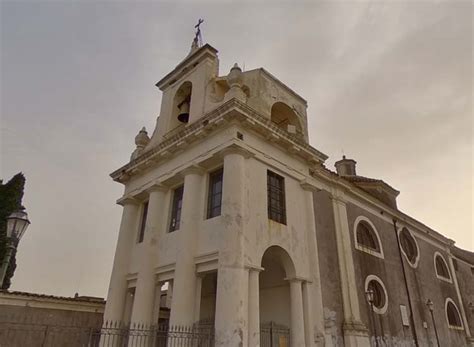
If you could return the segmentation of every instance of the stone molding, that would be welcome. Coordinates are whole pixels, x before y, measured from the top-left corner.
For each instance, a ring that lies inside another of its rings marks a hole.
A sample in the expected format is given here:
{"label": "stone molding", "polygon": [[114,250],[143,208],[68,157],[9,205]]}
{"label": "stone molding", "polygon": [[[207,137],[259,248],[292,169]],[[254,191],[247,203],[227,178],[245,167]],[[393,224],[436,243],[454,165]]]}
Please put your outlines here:
{"label": "stone molding", "polygon": [[135,198],[127,195],[120,198],[116,201],[117,204],[122,206],[129,205],[139,205],[140,201]]}

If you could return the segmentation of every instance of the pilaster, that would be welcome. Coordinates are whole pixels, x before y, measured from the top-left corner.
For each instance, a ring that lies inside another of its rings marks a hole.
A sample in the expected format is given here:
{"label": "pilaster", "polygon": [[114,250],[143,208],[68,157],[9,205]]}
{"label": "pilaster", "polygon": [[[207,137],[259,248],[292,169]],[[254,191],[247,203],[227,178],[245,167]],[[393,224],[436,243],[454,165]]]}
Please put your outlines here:
{"label": "pilaster", "polygon": [[233,146],[223,151],[224,160],[222,211],[222,222],[224,226],[220,242],[218,268],[218,276],[216,306],[216,347],[235,347],[248,345],[248,301],[249,275],[244,263],[245,219],[245,153],[237,147]]}
{"label": "pilaster", "polygon": [[336,237],[339,266],[343,300],[344,318],[343,331],[346,346],[370,346],[370,343],[367,329],[361,320],[359,302],[356,282],[352,247],[350,238],[351,234],[349,229],[345,197],[343,192],[336,190],[331,195],[333,207]]}
{"label": "pilaster", "polygon": [[311,283],[305,282],[303,286],[306,300],[305,307],[311,307],[311,309],[305,311],[306,316],[305,321],[306,326],[305,330],[307,346],[324,346],[324,312],[322,296],[321,281],[319,264],[318,247],[317,243],[313,193],[318,189],[304,180],[300,184],[305,193],[307,233],[306,235],[310,260],[310,272]]}
{"label": "pilaster", "polygon": [[159,236],[163,231],[161,227],[165,212],[164,209],[164,201],[167,188],[160,185],[154,185],[148,189],[149,197],[148,208],[142,251],[140,255],[140,263],[135,294],[134,306],[133,306],[131,322],[149,325],[154,324],[153,319],[153,310],[154,306],[156,282],[154,272],[154,266],[156,262]]}
{"label": "pilaster", "polygon": [[296,347],[305,347],[305,333],[304,314],[303,307],[302,284],[302,280],[294,278],[289,280],[290,284],[290,294],[291,304],[290,302],[291,309],[290,313],[291,321],[291,346]]}
{"label": "pilaster", "polygon": [[194,261],[198,234],[196,229],[202,219],[202,201],[203,177],[204,171],[199,167],[195,165],[183,170],[184,180],[184,188],[180,229],[174,232],[180,233],[179,238],[179,244],[176,261],[175,274],[173,288],[173,297],[170,315],[170,324],[191,326],[194,322],[195,315],[194,312],[195,307],[196,273]]}

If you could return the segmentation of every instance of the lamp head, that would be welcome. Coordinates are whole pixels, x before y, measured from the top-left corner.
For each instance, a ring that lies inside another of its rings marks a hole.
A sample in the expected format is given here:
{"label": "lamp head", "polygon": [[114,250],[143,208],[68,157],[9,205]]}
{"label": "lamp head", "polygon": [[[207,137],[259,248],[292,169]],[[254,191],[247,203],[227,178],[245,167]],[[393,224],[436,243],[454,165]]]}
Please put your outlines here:
{"label": "lamp head", "polygon": [[426,301],[426,305],[431,312],[433,311],[434,304],[431,299],[429,299]]}
{"label": "lamp head", "polygon": [[374,293],[373,289],[370,288],[365,292],[367,301],[371,304],[373,304],[374,300]]}
{"label": "lamp head", "polygon": [[25,232],[30,223],[28,216],[26,212],[21,210],[11,213],[7,218],[7,237],[12,238],[17,241],[19,241]]}

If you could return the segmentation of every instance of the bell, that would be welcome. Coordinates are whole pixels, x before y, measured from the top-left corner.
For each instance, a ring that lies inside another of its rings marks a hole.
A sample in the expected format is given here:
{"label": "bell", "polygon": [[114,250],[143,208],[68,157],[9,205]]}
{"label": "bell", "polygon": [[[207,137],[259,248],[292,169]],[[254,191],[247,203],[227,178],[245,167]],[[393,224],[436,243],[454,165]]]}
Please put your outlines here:
{"label": "bell", "polygon": [[188,100],[184,100],[181,104],[178,105],[179,109],[178,120],[183,123],[188,123],[189,119],[189,111],[190,107],[189,102]]}

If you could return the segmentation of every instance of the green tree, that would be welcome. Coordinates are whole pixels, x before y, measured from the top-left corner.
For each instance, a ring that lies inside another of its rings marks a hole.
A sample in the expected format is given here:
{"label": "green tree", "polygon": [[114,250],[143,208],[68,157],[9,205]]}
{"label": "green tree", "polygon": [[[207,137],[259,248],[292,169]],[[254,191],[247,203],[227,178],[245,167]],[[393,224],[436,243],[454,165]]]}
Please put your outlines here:
{"label": "green tree", "polygon": [[[25,178],[22,173],[19,173],[14,176],[5,184],[0,180],[0,259],[4,259],[7,244],[6,235],[6,228],[7,224],[6,219],[12,212],[19,210],[23,210],[24,208],[21,203],[24,194]],[[16,251],[13,252],[4,281],[0,284],[2,289],[8,289],[11,284],[11,279],[16,268]]]}

